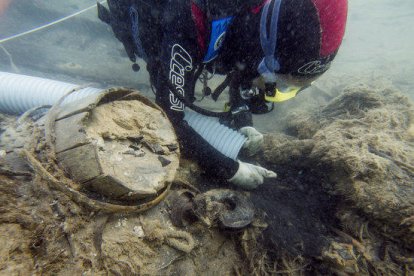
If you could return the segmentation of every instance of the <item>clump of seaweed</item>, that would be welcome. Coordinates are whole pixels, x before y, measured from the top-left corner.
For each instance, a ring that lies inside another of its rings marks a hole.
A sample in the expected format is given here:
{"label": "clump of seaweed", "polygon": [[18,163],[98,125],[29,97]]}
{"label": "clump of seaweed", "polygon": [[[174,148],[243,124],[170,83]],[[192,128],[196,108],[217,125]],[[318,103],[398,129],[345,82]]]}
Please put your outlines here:
{"label": "clump of seaweed", "polygon": [[319,178],[319,182],[313,183],[331,195],[337,197],[336,217],[342,226],[332,225],[331,234],[326,237],[330,241],[321,254],[324,265],[337,274],[348,273],[365,273],[397,275],[413,272],[414,223],[414,147],[413,143],[414,109],[410,100],[392,87],[375,87],[362,84],[356,84],[350,86],[320,110],[310,114],[294,116],[290,122],[287,130],[290,135],[270,134],[265,137],[264,161],[275,167],[289,167],[309,175],[302,179]]}

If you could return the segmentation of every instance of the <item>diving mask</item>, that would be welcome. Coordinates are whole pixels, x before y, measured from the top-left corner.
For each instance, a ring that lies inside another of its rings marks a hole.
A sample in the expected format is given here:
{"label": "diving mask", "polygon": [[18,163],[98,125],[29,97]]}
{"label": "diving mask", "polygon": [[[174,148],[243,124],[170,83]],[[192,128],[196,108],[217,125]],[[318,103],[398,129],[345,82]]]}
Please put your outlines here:
{"label": "diving mask", "polygon": [[298,93],[307,88],[312,84],[310,83],[302,86],[289,84],[280,80],[272,83],[265,83],[264,88],[265,86],[264,93],[264,99],[268,102],[281,102],[289,100],[295,97]]}
{"label": "diving mask", "polygon": [[301,79],[293,77],[290,75],[273,74],[274,77],[270,83],[268,79],[262,76],[258,78],[253,81],[253,85],[259,89],[262,93],[263,97],[266,102],[281,102],[286,101],[293,98],[300,92],[309,87],[313,83],[314,79]]}

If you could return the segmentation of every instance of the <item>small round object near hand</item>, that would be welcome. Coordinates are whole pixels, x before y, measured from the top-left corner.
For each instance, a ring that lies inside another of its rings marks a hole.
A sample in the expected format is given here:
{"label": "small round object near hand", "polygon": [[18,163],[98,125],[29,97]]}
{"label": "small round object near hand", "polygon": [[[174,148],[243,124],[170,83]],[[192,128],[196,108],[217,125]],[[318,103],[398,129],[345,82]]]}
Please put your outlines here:
{"label": "small round object near hand", "polygon": [[138,72],[140,70],[140,66],[136,63],[135,62],[132,66],[132,70],[135,72]]}

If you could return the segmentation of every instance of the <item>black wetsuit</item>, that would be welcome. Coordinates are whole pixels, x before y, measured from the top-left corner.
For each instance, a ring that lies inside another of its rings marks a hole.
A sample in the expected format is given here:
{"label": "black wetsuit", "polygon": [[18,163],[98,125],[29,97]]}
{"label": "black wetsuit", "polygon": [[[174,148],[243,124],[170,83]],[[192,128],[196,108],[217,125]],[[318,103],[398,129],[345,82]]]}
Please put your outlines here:
{"label": "black wetsuit", "polygon": [[[111,11],[110,18],[105,20],[110,23],[118,39],[123,43],[130,58],[134,61],[137,54],[147,62],[147,69],[156,92],[156,101],[165,111],[174,125],[182,146],[184,153],[197,160],[200,165],[210,173],[228,179],[236,173],[239,164],[234,160],[225,156],[214,148],[189,126],[184,119],[184,103],[178,100],[176,96],[170,92],[171,85],[190,102],[194,100],[193,91],[200,67],[209,68],[219,74],[228,74],[236,71],[232,87],[234,91],[242,87],[250,87],[252,79],[257,76],[256,70],[261,52],[258,30],[261,8],[265,5],[263,1],[227,1],[200,1],[178,0],[170,1],[164,0],[142,1],[109,0],[108,3]],[[252,124],[250,112],[242,121],[236,124],[237,128]],[[235,108],[239,105],[247,106],[237,96],[233,96],[232,107]]]}

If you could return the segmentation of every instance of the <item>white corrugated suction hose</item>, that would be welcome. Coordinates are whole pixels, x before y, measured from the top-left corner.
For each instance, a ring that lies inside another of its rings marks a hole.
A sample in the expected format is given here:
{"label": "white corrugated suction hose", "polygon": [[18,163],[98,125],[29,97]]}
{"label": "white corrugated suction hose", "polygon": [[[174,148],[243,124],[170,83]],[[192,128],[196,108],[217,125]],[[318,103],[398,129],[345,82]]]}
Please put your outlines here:
{"label": "white corrugated suction hose", "polygon": [[[32,108],[44,105],[52,105],[58,101],[61,97],[70,91],[80,86],[79,85],[63,82],[42,78],[10,73],[4,72],[0,72],[0,112],[11,114],[20,114]],[[64,102],[65,103],[71,102],[93,94],[99,93],[103,91],[102,89],[87,87],[73,93],[66,98]]]}
{"label": "white corrugated suction hose", "polygon": [[184,120],[186,120],[190,126],[212,146],[220,152],[231,159],[236,160],[240,150],[247,139],[246,137],[238,132],[219,123],[217,118],[208,117],[187,109],[185,112]]}

